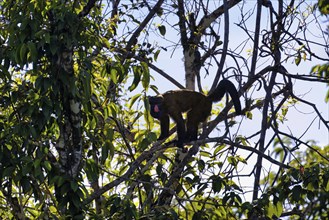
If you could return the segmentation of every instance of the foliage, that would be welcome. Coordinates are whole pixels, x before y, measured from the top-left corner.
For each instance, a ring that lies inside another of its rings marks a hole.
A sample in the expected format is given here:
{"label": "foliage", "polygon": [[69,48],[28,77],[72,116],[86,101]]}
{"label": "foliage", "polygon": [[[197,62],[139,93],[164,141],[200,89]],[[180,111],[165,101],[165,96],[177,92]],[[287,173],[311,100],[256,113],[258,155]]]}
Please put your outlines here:
{"label": "foliage", "polygon": [[[72,1],[48,0],[22,1],[4,0],[0,2],[0,176],[0,215],[2,219],[86,219],[237,219],[241,218],[268,219],[288,216],[292,219],[303,218],[327,218],[329,179],[327,146],[323,148],[299,135],[296,127],[288,132],[285,128],[294,106],[302,105],[313,108],[313,115],[325,129],[329,130],[328,120],[311,101],[298,94],[295,84],[315,82],[328,85],[328,64],[314,66],[309,76],[290,69],[301,67],[311,59],[328,62],[328,58],[322,52],[328,48],[324,30],[317,42],[308,39],[308,27],[318,23],[317,11],[312,7],[304,7],[304,2],[286,1],[257,3],[255,10],[244,11],[245,4],[242,0],[220,1],[179,1],[168,4],[162,0],[154,1],[104,1],[90,0]],[[200,129],[200,140],[187,144],[187,153],[177,149],[171,140],[157,141],[160,126],[149,114],[147,95],[170,83],[180,88],[197,88],[202,93],[207,86],[211,91],[221,78],[228,78],[238,86],[244,106],[244,116],[235,117],[229,100],[214,105],[211,120]],[[234,24],[242,36],[237,45],[229,44],[229,38],[235,39],[230,20],[235,12],[240,12],[239,22]],[[162,70],[157,66],[161,61],[177,53],[184,56]],[[326,1],[318,1],[321,12],[326,13]],[[267,26],[262,23],[262,11],[267,10]],[[179,75],[186,79],[186,87],[179,83]],[[185,66],[180,75],[177,66]],[[255,30],[249,29],[256,21]],[[308,133],[310,129],[306,128],[302,133]]]}
{"label": "foliage", "polygon": [[329,12],[329,1],[327,0],[319,0],[318,3],[319,8],[322,14],[327,14],[328,16]]}
{"label": "foliage", "polygon": [[[315,217],[322,219],[328,218],[327,208],[328,200],[328,162],[329,164],[327,149],[328,151],[328,145],[322,149],[317,146],[312,144],[312,146],[303,152],[299,152],[295,154],[296,158],[290,163],[294,168],[282,173],[283,174],[273,173],[267,180],[267,184],[271,185],[258,202],[257,206],[262,207],[265,202],[266,209],[261,213],[265,216],[270,218],[273,216],[280,217],[289,215],[292,219],[311,218]],[[283,215],[283,208],[288,208],[289,205],[295,207],[289,212]],[[300,164],[302,160],[304,164]]]}

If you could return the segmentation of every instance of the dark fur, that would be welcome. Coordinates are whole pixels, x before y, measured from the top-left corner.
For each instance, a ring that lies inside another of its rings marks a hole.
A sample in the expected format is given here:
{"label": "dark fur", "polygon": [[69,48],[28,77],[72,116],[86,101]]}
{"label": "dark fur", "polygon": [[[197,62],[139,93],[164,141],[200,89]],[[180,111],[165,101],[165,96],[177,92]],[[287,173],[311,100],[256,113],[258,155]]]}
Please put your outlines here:
{"label": "dark fur", "polygon": [[[241,114],[241,106],[238,93],[233,83],[227,80],[222,80],[218,85],[214,92],[206,96],[198,92],[187,90],[181,90],[169,91],[161,95],[149,97],[150,109],[151,116],[160,120],[161,129],[161,133],[159,140],[167,138],[169,135],[169,116],[177,123],[178,147],[183,147],[183,143],[188,141],[197,140],[197,132],[199,123],[206,121],[211,112],[213,102],[217,102],[221,100],[226,92],[228,92],[232,98],[235,109],[237,115]],[[182,116],[183,112],[187,112],[187,121],[185,122]]]}

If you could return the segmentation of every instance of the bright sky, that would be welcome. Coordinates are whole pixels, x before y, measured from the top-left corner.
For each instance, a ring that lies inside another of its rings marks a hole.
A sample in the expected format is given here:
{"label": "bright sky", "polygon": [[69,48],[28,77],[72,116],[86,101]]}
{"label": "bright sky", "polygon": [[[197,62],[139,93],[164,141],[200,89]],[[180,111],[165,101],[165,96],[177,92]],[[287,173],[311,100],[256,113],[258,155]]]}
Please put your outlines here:
{"label": "bright sky", "polygon": [[[289,109],[287,116],[288,121],[279,125],[282,130],[296,137],[302,137],[303,141],[311,140],[315,140],[322,146],[329,144],[329,132],[325,126],[319,122],[312,108],[303,104],[299,104]],[[315,104],[324,117],[329,121],[329,104],[324,102],[325,96],[329,88],[322,84],[309,82],[301,83],[293,80],[295,94]],[[161,52],[156,65],[183,85],[185,85],[184,76],[184,66],[182,52],[179,50],[173,51],[169,49],[168,52]],[[237,47],[248,37],[236,24],[241,18],[239,8],[236,8],[230,11],[230,25],[229,48],[244,57],[249,57],[249,51],[253,46],[252,41],[249,41],[244,48]],[[237,120],[241,122],[241,127],[238,132],[239,135],[244,135],[249,136],[259,130],[260,126],[261,114],[261,110],[253,110],[254,117],[251,121],[243,117],[237,117]],[[283,64],[291,74],[308,74],[313,66],[324,62],[312,58],[312,62],[301,62],[299,66],[296,66],[293,59],[288,60],[288,62]],[[152,83],[156,85],[161,93],[170,90],[177,89],[177,87],[166,80],[157,73],[152,71],[152,75],[156,79]],[[248,160],[248,165],[241,164],[238,170],[239,174],[249,174],[254,167],[254,163],[257,159],[255,155]],[[252,190],[253,182],[253,177],[243,177],[238,180],[233,180],[239,183],[246,191]],[[315,25],[306,32],[308,40],[319,41],[319,32]],[[166,38],[173,42],[179,42],[177,33],[169,32],[169,26],[167,26],[167,31]],[[264,171],[263,175],[267,175],[269,171],[277,170],[277,166],[273,166],[264,159]],[[244,10],[245,13],[255,7],[257,1],[245,1]],[[268,29],[267,10],[263,7],[262,28]],[[210,135],[215,136],[221,136],[225,128],[224,123],[221,123],[216,127],[220,129],[215,131]],[[203,88],[209,88],[214,79],[211,76],[203,79]],[[254,31],[255,21],[255,13],[250,19],[248,23],[248,29]],[[316,48],[314,52],[320,55],[324,56],[325,52],[323,48]],[[250,152],[239,150],[238,153],[243,157],[247,157]],[[261,61],[259,67],[256,72],[260,70],[265,66],[271,64]],[[245,199],[251,202],[252,193],[245,193]],[[216,73],[216,67],[209,71],[211,75]],[[226,62],[227,66],[231,65],[232,60],[228,58]],[[271,138],[271,132],[269,132],[267,138]],[[242,106],[244,106],[244,100],[241,98]],[[305,22],[308,22],[313,18],[311,17]],[[314,1],[306,1],[309,3],[314,3]],[[302,23],[297,23],[293,25],[299,25]],[[299,11],[304,11],[302,7]],[[168,42],[168,46],[173,45]],[[325,21],[324,17],[320,20]],[[172,24],[177,23],[174,20]],[[321,25],[325,26],[325,22]],[[242,73],[247,75],[247,72]]]}
{"label": "bright sky", "polygon": [[[283,126],[288,134],[291,132],[298,137],[304,135],[303,140],[313,139],[324,145],[329,143],[329,134],[327,128],[319,123],[319,119],[315,119],[314,110],[307,105],[299,104],[290,109],[287,116],[288,120]],[[324,117],[329,120],[329,104],[324,102],[326,92],[329,88],[322,84],[310,82],[303,82],[293,81],[294,85],[294,93],[315,104]],[[161,52],[156,65],[182,84],[185,85],[184,76],[184,66],[182,52],[178,49],[173,52],[170,48],[164,57],[165,51]],[[240,8],[235,7],[230,13],[230,25],[229,48],[237,52],[241,51],[240,55],[247,58],[250,55],[249,50],[252,49],[252,41],[249,41],[244,48],[238,47],[248,36],[236,24],[241,18]],[[284,65],[291,74],[308,74],[313,66],[324,62],[312,58],[312,61],[302,62],[297,67],[293,59],[289,59]],[[151,73],[155,78],[154,84],[158,87],[161,93],[168,90],[177,89],[177,87],[166,80],[156,72]],[[308,40],[319,42],[321,36],[319,31],[316,26],[319,24],[315,24],[306,31]],[[168,25],[167,30],[166,38],[173,42],[179,42],[177,33],[171,32]],[[262,28],[264,29],[269,27],[267,15],[269,10],[263,7]],[[245,1],[244,9],[244,13],[254,9],[256,1]],[[213,80],[212,76],[203,79],[203,88],[209,88]],[[247,24],[249,30],[253,31],[255,23],[255,13],[249,20]],[[250,123],[242,123],[242,127],[240,132],[249,131],[245,133],[251,134]],[[325,52],[323,48],[318,47],[314,51],[319,55],[325,56]],[[256,116],[253,120],[256,130],[259,129],[260,124]],[[313,18],[311,15],[309,18],[292,26],[303,25],[303,22],[310,22]],[[270,63],[261,61],[257,72]],[[307,5],[303,4],[298,10],[303,12]],[[216,67],[209,71],[211,75],[216,73]],[[229,66],[232,60],[227,57],[226,65]],[[325,17],[318,20],[323,21],[322,26],[325,27]],[[274,9],[276,6],[277,1],[273,1]],[[310,4],[316,1],[306,1]],[[307,127],[314,121],[310,128]],[[293,45],[297,48],[300,45]],[[172,42],[167,44],[171,46]],[[247,75],[247,72],[242,73]],[[295,30],[293,27],[291,30]]]}

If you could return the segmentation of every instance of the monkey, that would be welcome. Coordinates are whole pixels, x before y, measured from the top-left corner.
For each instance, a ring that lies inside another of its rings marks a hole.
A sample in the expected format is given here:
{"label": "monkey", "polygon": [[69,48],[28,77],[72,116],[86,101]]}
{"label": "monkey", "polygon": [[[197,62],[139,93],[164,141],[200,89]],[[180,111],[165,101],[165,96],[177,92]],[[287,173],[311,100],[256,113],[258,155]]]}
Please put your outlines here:
{"label": "monkey", "polygon": [[[206,121],[211,112],[213,102],[219,102],[227,91],[232,98],[237,116],[241,114],[241,105],[238,93],[233,83],[228,80],[224,79],[219,82],[219,83],[215,90],[211,94],[207,95],[194,91],[185,89],[181,90],[175,90],[166,92],[161,95],[153,96],[148,96],[148,100],[150,105],[150,113],[153,118],[160,120],[161,133],[158,140],[163,140],[169,136],[169,125],[170,117],[177,123],[177,132],[178,138],[176,147],[183,148],[183,143],[191,141],[197,140],[198,126],[200,123]],[[181,114],[186,112],[187,114],[186,124]]]}

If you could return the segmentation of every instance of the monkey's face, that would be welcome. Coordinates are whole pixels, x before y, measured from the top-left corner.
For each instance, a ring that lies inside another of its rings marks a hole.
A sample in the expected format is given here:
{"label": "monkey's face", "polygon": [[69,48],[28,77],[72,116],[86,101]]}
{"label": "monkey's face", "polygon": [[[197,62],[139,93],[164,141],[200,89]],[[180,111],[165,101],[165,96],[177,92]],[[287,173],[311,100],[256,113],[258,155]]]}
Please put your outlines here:
{"label": "monkey's face", "polygon": [[150,106],[150,112],[151,116],[157,119],[160,119],[164,112],[163,105],[163,96],[159,95],[160,96],[149,96],[148,98]]}

